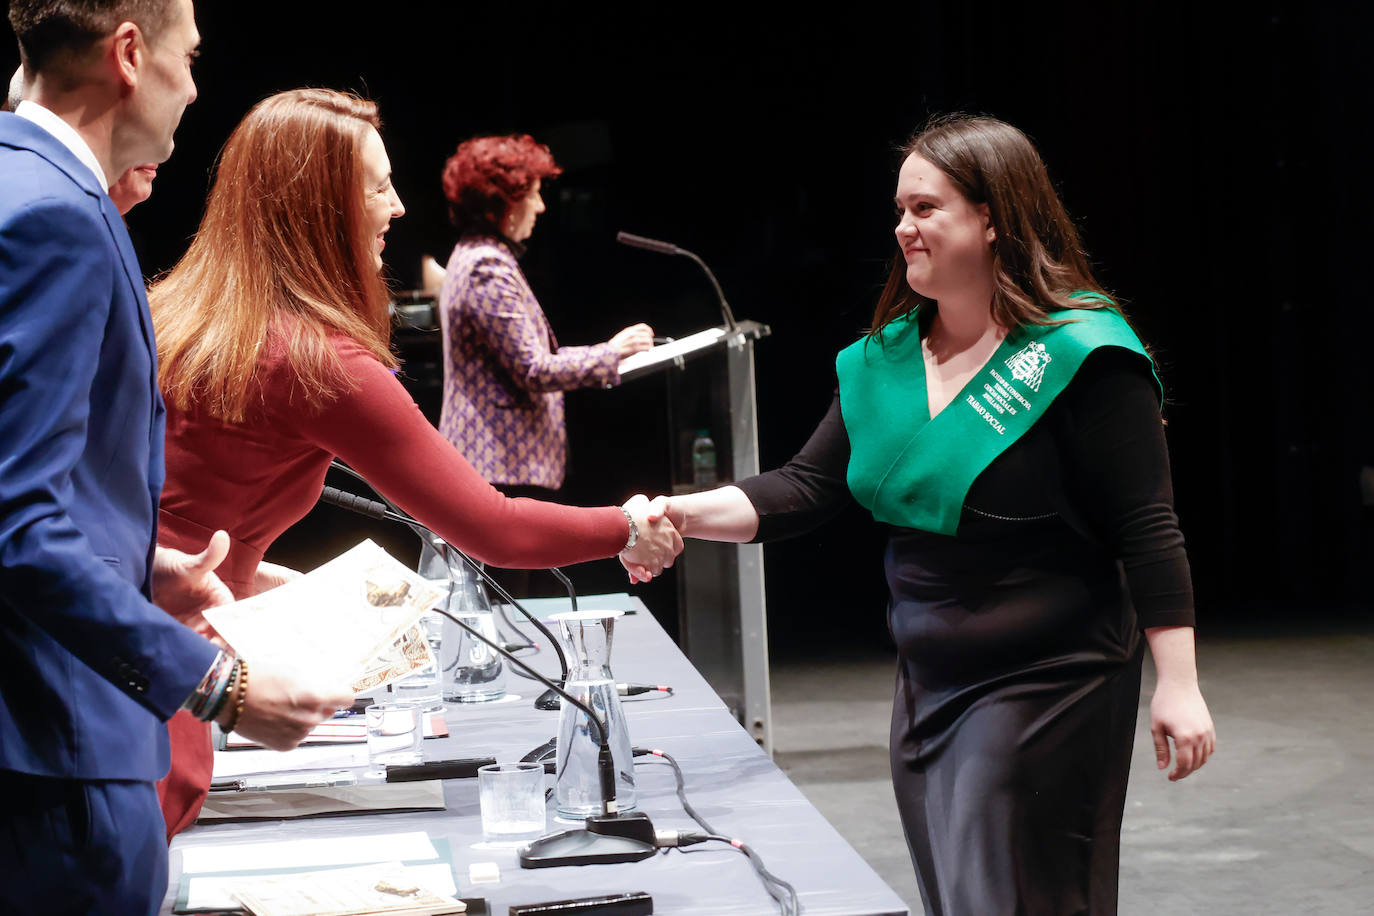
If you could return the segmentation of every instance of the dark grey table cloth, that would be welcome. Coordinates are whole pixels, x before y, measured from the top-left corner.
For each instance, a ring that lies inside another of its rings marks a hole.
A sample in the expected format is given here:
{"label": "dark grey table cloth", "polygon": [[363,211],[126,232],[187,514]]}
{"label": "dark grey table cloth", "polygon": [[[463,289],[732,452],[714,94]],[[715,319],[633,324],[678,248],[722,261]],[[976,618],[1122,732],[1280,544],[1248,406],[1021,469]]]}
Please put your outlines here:
{"label": "dark grey table cloth", "polygon": [[[675,695],[651,694],[623,700],[633,744],[672,753],[684,769],[688,799],[718,831],[749,843],[774,874],[795,885],[805,914],[907,914],[907,907],[800,793],[740,725],[637,598],[621,595],[580,598],[581,609],[604,607],[634,610],[616,622],[611,666],[618,681],[671,685]],[[776,914],[779,910],[743,853],[718,842],[662,853],[638,863],[521,870],[514,852],[483,847],[476,779],[445,781],[446,810],[244,823],[200,824],[176,838],[172,845],[171,886],[162,912],[171,913],[180,872],[180,850],[194,846],[423,830],[450,843],[460,897],[487,897],[492,916],[504,916],[509,905],[628,891],[646,891],[653,896],[656,914]],[[533,709],[536,683],[508,674],[507,687],[522,700],[477,705],[449,704],[446,714],[450,737],[424,741],[426,760],[489,756],[513,762],[555,734],[559,713]],[[677,800],[672,768],[655,758],[641,757],[635,768],[638,805],[660,829],[697,829]],[[469,884],[467,868],[473,862],[495,862],[500,868],[499,884]],[[530,660],[541,673],[557,676],[557,658],[546,646]],[[550,599],[527,603],[540,616],[567,608],[567,601]],[[550,802],[549,830],[564,829],[553,817]],[[523,628],[540,642],[542,638],[528,624]]]}

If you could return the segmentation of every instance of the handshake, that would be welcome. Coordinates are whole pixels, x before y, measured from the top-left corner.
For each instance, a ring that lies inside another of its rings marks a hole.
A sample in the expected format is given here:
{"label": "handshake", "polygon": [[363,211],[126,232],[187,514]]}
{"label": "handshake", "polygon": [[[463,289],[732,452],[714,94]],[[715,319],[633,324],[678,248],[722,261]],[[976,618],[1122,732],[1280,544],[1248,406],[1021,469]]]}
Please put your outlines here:
{"label": "handshake", "polygon": [[622,507],[633,519],[639,533],[635,546],[620,552],[619,558],[632,583],[647,582],[672,565],[684,546],[681,528],[684,520],[681,514],[676,512],[667,497],[659,496],[651,500],[640,494],[632,497]]}

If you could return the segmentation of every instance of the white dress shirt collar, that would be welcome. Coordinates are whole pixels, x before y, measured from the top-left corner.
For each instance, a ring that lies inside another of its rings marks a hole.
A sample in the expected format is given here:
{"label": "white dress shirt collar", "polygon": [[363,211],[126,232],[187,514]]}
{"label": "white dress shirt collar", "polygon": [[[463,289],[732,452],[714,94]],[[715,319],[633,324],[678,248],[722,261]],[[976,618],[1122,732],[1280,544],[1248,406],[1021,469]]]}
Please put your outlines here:
{"label": "white dress shirt collar", "polygon": [[97,179],[101,187],[108,192],[109,184],[102,167],[89,146],[75,129],[60,117],[36,102],[25,100],[19,103],[14,112],[18,116],[25,118],[46,131],[73,153],[76,158],[90,169]]}

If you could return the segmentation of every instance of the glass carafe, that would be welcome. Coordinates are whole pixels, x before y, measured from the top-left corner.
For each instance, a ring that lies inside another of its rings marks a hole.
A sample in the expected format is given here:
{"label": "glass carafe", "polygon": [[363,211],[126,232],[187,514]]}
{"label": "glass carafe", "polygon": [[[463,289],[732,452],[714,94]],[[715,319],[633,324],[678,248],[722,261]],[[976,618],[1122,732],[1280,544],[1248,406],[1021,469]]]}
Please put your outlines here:
{"label": "glass carafe", "polygon": [[[505,672],[501,656],[449,619],[444,618],[439,646],[440,681],[444,701],[472,703],[497,700],[505,695]],[[449,583],[446,611],[499,645],[499,639],[491,606],[481,582],[459,557],[454,554],[451,566],[427,545],[421,558],[421,574],[430,579],[447,578]]]}
{"label": "glass carafe", "polygon": [[[554,614],[550,619],[557,622],[568,653],[569,673],[565,688],[567,692],[593,709],[608,731],[615,775],[616,800],[620,811],[633,810],[636,804],[631,744],[621,703],[609,664],[614,621],[622,612],[589,610]],[[598,765],[600,745],[597,727],[589,724],[587,714],[563,700],[557,740],[556,783],[557,815],[565,819],[582,819],[601,812],[602,802]]]}

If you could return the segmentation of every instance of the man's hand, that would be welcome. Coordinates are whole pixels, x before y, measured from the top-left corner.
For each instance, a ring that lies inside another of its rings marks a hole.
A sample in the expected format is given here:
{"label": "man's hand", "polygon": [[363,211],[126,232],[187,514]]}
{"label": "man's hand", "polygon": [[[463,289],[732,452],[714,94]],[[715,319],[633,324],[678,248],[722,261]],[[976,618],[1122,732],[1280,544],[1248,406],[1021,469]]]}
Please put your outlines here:
{"label": "man's hand", "polygon": [[198,620],[203,628],[205,623],[199,616],[204,609],[234,602],[234,596],[214,572],[228,554],[230,543],[228,534],[221,530],[214,533],[203,551],[193,555],[159,545],[155,549],[152,577],[152,593],[154,603],[179,620],[193,626]]}
{"label": "man's hand", "polygon": [[[268,663],[249,662],[244,709],[234,727],[234,731],[273,750],[283,751],[293,749],[321,722],[332,717],[337,709],[349,707],[354,700],[350,685],[329,678],[278,669]],[[223,727],[232,719],[236,697],[231,697],[218,719]]]}

